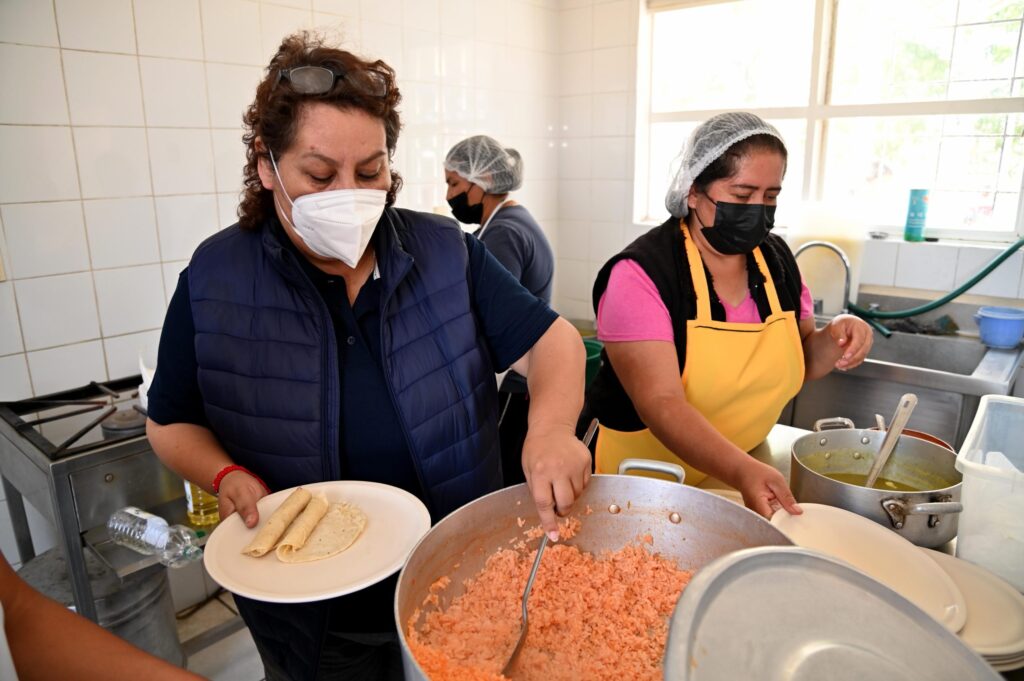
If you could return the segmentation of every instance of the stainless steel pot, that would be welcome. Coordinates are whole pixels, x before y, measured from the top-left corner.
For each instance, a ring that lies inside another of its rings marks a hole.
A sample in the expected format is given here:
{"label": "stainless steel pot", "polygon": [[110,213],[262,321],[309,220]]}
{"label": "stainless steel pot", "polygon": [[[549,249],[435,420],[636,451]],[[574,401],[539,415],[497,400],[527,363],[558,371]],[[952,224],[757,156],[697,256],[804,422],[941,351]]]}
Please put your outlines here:
{"label": "stainless steel pot", "polygon": [[[595,475],[573,509],[584,522],[579,534],[567,542],[589,552],[620,549],[640,535],[651,533],[655,550],[676,560],[682,569],[696,570],[720,556],[739,549],[767,545],[792,545],[784,535],[757,514],[711,493],[669,481],[628,475]],[[450,586],[439,595],[442,609],[464,591],[462,582],[480,572],[487,557],[499,549],[509,547],[509,540],[523,537],[517,518],[524,519],[527,527],[539,523],[529,490],[524,483],[482,497],[453,512],[431,529],[415,547],[400,574],[395,599],[395,615],[402,646],[405,677],[408,681],[419,681],[427,678],[411,654],[404,634],[415,609],[423,604],[431,584],[444,575],[451,578]],[[639,463],[628,467],[663,472],[666,468]],[[677,466],[677,479],[682,480],[682,469]],[[583,515],[589,506],[593,514]]]}
{"label": "stainless steel pot", "polygon": [[960,501],[962,476],[955,467],[956,454],[938,445],[918,438],[901,436],[881,476],[922,491],[891,491],[849,484],[825,476],[841,473],[866,475],[885,436],[882,431],[854,429],[852,421],[840,418],[822,420],[815,424],[815,432],[801,437],[792,444],[790,486],[798,501],[818,503],[840,507],[868,518],[892,530],[919,546],[936,547],[946,543],[956,536],[959,514],[963,510]]}

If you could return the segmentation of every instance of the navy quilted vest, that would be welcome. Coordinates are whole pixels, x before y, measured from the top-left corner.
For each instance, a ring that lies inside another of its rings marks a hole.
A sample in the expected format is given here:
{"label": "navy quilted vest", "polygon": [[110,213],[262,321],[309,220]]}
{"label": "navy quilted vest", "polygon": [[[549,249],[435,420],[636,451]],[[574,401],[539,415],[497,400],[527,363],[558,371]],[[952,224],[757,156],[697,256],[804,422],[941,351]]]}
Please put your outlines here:
{"label": "navy quilted vest", "polygon": [[[326,305],[292,253],[280,245],[268,224],[258,231],[243,231],[235,224],[208,239],[196,250],[188,270],[200,388],[210,426],[236,463],[258,472],[273,490],[332,479],[340,476],[338,359],[334,331]],[[462,231],[452,220],[389,207],[378,225],[378,264],[383,284],[381,344],[385,377],[434,520],[502,485],[497,444],[496,395],[493,366],[474,313],[468,273],[468,254]]]}

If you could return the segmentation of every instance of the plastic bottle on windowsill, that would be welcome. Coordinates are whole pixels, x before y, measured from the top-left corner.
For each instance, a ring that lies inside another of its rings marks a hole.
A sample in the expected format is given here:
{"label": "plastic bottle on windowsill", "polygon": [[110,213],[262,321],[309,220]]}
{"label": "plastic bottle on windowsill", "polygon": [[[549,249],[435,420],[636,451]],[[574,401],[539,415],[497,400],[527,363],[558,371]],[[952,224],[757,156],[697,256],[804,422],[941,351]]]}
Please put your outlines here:
{"label": "plastic bottle on windowsill", "polygon": [[107,524],[108,532],[112,541],[144,555],[156,555],[161,563],[172,568],[181,567],[202,558],[203,553],[198,544],[198,535],[191,529],[181,525],[170,526],[165,519],[137,508],[128,506],[112,514]]}
{"label": "plastic bottle on windowsill", "polygon": [[925,240],[923,233],[926,222],[929,194],[929,189],[911,189],[907,215],[904,232],[904,239],[909,242],[920,242]]}

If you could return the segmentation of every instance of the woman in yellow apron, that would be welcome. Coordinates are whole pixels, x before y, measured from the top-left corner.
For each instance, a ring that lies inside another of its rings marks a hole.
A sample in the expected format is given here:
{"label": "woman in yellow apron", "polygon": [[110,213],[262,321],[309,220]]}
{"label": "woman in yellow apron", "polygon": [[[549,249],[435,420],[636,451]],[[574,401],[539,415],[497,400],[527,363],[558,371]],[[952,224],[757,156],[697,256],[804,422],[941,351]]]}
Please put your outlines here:
{"label": "woman in yellow apron", "polygon": [[778,130],[751,113],[730,113],[713,117],[699,126],[688,141],[665,202],[673,217],[632,243],[602,267],[593,290],[599,337],[605,344],[604,365],[588,390],[584,418],[599,417],[601,424],[596,447],[595,468],[598,473],[615,473],[621,460],[632,456],[683,464],[689,485],[711,475],[740,490],[747,506],[767,517],[779,506],[799,512],[782,474],[746,454],[766,437],[787,402],[798,392],[805,378],[819,378],[835,368],[848,369],[862,362],[872,343],[871,329],[859,318],[841,314],[820,330],[815,330],[809,295],[791,253],[783,240],[770,232],[786,166],[787,152]]}

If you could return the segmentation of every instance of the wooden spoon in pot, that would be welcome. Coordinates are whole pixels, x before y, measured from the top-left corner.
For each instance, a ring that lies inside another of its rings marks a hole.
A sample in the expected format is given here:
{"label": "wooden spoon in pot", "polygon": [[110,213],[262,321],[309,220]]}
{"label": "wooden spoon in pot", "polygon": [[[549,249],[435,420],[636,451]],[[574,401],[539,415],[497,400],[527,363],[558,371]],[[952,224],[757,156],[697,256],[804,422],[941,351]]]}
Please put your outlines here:
{"label": "wooden spoon in pot", "polygon": [[864,486],[868,488],[872,488],[889,458],[897,443],[902,432],[905,427],[918,400],[915,394],[909,393],[902,396],[885,434],[882,444],[865,481]]}

